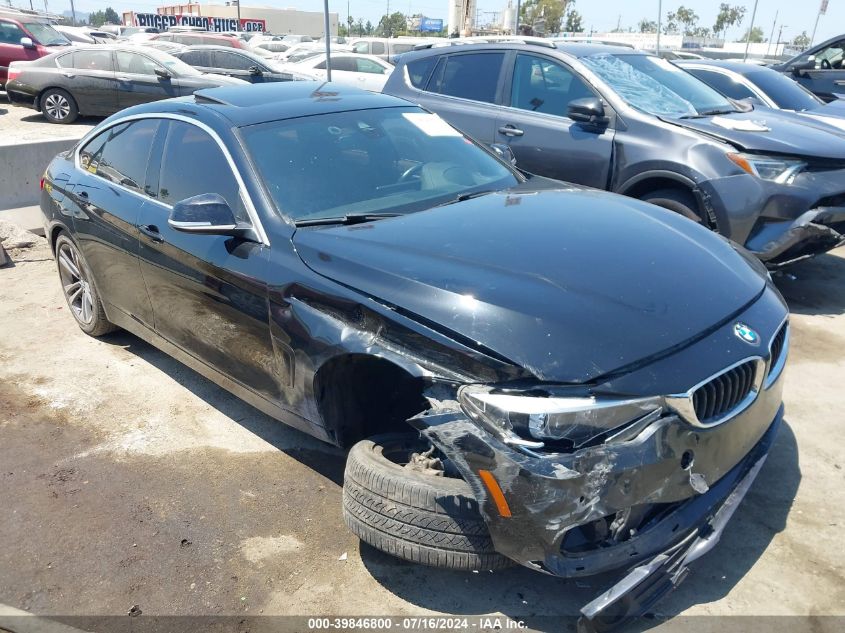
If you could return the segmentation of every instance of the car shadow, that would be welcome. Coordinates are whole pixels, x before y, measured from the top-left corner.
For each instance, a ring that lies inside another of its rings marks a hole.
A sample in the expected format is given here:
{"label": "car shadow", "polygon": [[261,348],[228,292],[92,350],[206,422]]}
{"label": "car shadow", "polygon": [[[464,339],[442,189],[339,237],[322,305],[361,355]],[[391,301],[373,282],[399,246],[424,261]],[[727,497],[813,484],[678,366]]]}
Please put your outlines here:
{"label": "car shadow", "polygon": [[[103,117],[80,116],[77,120],[72,123],[63,125],[71,127],[78,125],[82,125],[93,126],[103,120]],[[48,121],[41,112],[34,112],[34,113],[23,117],[19,120],[26,122],[36,122],[43,123]]]}
{"label": "car shadow", "polygon": [[345,452],[274,419],[204,377],[179,361],[132,334],[122,330],[100,338],[104,342],[123,348],[167,375],[221,413],[281,451],[338,485],[342,487],[345,462]]}
{"label": "car shadow", "polygon": [[806,315],[836,315],[845,313],[845,286],[841,283],[845,276],[845,248],[841,248],[836,251],[803,261],[789,267],[773,276],[774,282],[788,303],[791,312]]}
{"label": "car shadow", "polygon": [[[467,573],[444,571],[401,561],[362,543],[360,547],[361,559],[372,576],[385,588],[404,600],[421,608],[458,615],[501,613],[514,620],[523,620],[532,629],[544,631],[574,630],[576,618],[580,608],[619,579],[610,576],[568,581],[543,575],[522,567],[493,572]],[[625,631],[647,630],[677,616],[695,605],[717,601],[725,597],[747,573],[766,550],[775,534],[783,530],[801,479],[796,439],[788,424],[783,423],[767,461],[744,501],[739,507],[716,548],[691,566],[691,573],[675,592],[655,606],[654,612],[626,627]]]}

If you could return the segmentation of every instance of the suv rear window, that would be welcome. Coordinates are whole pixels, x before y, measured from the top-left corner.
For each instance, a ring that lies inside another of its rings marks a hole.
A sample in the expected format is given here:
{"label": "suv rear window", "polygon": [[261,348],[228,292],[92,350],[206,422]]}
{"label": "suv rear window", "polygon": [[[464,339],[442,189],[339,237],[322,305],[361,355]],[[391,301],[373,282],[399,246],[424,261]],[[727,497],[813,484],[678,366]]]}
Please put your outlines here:
{"label": "suv rear window", "polygon": [[484,102],[494,103],[498,80],[504,57],[504,53],[493,53],[455,54],[442,57],[429,84],[429,91],[461,98]]}
{"label": "suv rear window", "polygon": [[430,56],[412,62],[407,64],[408,74],[412,85],[419,89],[425,89],[432,72],[439,58],[436,56]]}

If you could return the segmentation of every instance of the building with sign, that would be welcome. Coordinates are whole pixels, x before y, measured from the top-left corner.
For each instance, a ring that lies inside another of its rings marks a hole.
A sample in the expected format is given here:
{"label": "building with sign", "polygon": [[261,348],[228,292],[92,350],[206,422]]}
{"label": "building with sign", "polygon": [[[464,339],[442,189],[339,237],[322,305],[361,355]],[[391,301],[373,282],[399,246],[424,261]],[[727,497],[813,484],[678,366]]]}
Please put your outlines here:
{"label": "building with sign", "polygon": [[[154,13],[125,12],[122,17],[125,25],[152,26],[165,30],[174,26],[186,26],[203,28],[211,31],[264,30],[276,34],[297,34],[321,38],[324,34],[324,17],[321,11],[303,11],[292,9],[281,9],[270,7],[241,5],[240,10],[241,25],[238,24],[238,8],[236,2],[228,2],[224,4],[195,3],[159,6]],[[338,13],[330,13],[329,18],[331,35],[337,35],[338,23]]]}

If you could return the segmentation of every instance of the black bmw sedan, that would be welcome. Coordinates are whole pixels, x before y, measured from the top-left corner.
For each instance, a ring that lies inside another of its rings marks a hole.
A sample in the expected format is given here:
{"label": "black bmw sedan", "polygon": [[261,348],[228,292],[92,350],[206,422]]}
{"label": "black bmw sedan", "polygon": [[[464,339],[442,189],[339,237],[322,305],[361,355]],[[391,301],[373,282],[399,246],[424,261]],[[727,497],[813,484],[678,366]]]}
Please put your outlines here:
{"label": "black bmw sedan", "polygon": [[244,83],[238,79],[221,75],[204,74],[168,54],[151,48],[106,46],[75,47],[29,62],[13,62],[9,69],[9,80],[6,86],[7,95],[12,104],[40,110],[50,123],[71,124],[79,115],[108,116],[124,108],[157,100],[192,94],[195,90]]}
{"label": "black bmw sedan", "polygon": [[341,510],[350,529],[371,545],[412,561],[460,570],[491,569],[515,562],[551,575],[574,577],[617,571],[623,578],[583,609],[585,622],[621,620],[641,612],[685,577],[687,565],[713,547],[764,462],[782,416],[782,376],[789,340],[786,306],[762,265],[741,248],[678,214],[629,198],[525,175],[436,116],[397,98],[312,81],[209,90],[127,110],[105,121],[47,167],[40,201],[70,311],[84,332],[97,337],[120,327],[150,342],[275,418],[333,444],[349,447]]}

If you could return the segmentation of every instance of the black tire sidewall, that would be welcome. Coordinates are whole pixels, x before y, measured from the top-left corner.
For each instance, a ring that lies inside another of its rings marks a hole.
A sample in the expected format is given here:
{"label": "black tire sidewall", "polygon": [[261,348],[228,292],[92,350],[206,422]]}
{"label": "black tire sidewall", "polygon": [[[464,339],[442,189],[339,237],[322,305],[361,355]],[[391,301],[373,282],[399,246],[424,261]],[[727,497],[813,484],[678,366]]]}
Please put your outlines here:
{"label": "black tire sidewall", "polygon": [[641,199],[646,202],[656,205],[679,214],[697,223],[706,225],[705,221],[696,209],[697,205],[692,194],[679,190],[670,189],[666,190],[661,190],[645,194]]}
{"label": "black tire sidewall", "polygon": [[106,318],[96,285],[94,284],[90,269],[81,250],[75,242],[63,231],[56,239],[55,248],[57,268],[61,266],[58,260],[59,249],[62,243],[68,243],[78,254],[80,264],[88,281],[93,305],[94,317],[89,324],[82,323],[71,308],[66,296],[62,287],[63,298],[73,318],[82,331],[92,336],[97,336],[111,331],[114,327]]}

